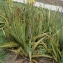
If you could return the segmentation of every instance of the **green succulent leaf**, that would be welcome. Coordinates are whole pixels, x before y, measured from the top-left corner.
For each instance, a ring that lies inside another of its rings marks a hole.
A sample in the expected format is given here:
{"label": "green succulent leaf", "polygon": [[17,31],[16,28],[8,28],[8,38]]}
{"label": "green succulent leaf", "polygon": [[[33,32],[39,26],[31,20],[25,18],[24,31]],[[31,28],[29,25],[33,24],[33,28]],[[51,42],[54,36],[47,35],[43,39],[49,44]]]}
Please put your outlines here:
{"label": "green succulent leaf", "polygon": [[18,47],[19,45],[17,43],[13,42],[8,42],[10,43],[6,43],[2,45],[0,45],[0,48],[7,48]]}

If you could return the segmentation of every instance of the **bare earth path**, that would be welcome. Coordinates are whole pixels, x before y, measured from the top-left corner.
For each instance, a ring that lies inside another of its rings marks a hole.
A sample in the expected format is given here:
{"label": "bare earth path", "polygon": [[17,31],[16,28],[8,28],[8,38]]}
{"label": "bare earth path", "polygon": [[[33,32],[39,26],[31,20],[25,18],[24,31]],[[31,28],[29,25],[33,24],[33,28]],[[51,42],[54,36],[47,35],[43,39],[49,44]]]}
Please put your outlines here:
{"label": "bare earth path", "polygon": [[58,5],[63,7],[63,1],[59,0],[37,0],[35,1],[41,2],[47,4],[51,4]]}

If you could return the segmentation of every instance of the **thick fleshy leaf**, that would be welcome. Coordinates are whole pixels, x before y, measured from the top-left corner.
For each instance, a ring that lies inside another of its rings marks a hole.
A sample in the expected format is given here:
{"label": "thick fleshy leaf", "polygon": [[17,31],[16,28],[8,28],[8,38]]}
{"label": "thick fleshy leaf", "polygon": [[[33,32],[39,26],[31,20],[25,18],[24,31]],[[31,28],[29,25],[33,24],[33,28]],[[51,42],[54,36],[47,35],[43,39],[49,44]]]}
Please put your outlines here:
{"label": "thick fleshy leaf", "polygon": [[0,45],[0,48],[7,48],[18,47],[19,45],[17,43],[13,42],[8,42],[10,43],[6,43],[2,45]]}
{"label": "thick fleshy leaf", "polygon": [[46,55],[43,54],[43,55],[36,54],[38,55],[32,55],[32,58],[41,57],[53,58],[52,56],[48,55],[44,54]]}
{"label": "thick fleshy leaf", "polygon": [[33,47],[34,49],[41,43],[39,42],[43,42],[43,40],[48,36],[46,36],[44,37],[37,42],[36,41]]}
{"label": "thick fleshy leaf", "polygon": [[46,36],[48,36],[48,34],[47,33],[43,33],[43,34],[38,35],[32,38],[33,42],[34,41],[39,38]]}

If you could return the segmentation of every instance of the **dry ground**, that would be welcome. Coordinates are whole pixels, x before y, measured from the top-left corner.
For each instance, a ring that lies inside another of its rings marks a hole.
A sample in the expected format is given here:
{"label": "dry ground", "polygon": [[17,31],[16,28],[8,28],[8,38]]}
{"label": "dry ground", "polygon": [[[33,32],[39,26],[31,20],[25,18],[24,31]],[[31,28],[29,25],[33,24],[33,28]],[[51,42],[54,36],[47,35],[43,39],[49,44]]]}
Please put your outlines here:
{"label": "dry ground", "polygon": [[37,0],[35,1],[42,2],[48,4],[52,4],[62,6],[63,8],[63,1],[59,0]]}
{"label": "dry ground", "polygon": [[[7,53],[6,55],[3,63],[30,63],[29,60],[29,59],[21,57],[18,57],[15,61],[14,56],[15,58],[15,54],[11,52],[12,53]],[[51,59],[45,58],[36,58],[37,62],[40,63],[53,63],[55,62]],[[24,61],[24,62],[21,61],[25,60]],[[35,63],[34,61],[33,63]]]}

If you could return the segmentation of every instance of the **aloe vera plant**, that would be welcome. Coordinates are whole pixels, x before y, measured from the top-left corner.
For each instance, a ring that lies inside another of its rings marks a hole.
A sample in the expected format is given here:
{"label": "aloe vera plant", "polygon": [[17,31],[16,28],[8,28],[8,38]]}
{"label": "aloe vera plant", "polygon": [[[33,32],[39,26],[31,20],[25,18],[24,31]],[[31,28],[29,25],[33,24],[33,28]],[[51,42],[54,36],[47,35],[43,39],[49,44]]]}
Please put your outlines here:
{"label": "aloe vera plant", "polygon": [[[47,33],[43,33],[41,32],[41,27],[38,26],[41,25],[42,26],[41,21],[40,22],[38,22],[38,19],[36,19],[36,16],[35,16],[36,14],[35,14],[32,16],[33,13],[35,12],[35,9],[33,9],[33,6],[31,6],[31,8],[30,7],[24,10],[23,8],[22,9],[18,7],[14,9],[12,13],[9,9],[9,13],[7,13],[7,10],[4,8],[5,14],[4,15],[0,15],[0,17],[4,19],[4,23],[5,24],[3,29],[5,33],[5,36],[7,40],[6,41],[8,42],[2,45],[2,46],[0,46],[1,47],[11,48],[12,50],[10,50],[16,53],[16,58],[19,55],[28,57],[29,56],[31,62],[31,58],[35,57],[34,55],[38,56],[38,57],[41,57],[41,56],[47,56],[47,55],[40,55],[40,54],[36,55],[36,53],[33,52],[36,51],[36,49],[40,42],[43,41],[47,37]],[[41,19],[37,14],[37,18],[40,18]],[[37,36],[37,35],[41,34],[40,36]],[[38,23],[36,23],[36,20],[37,20]],[[32,8],[33,10],[31,11]],[[35,18],[36,20],[34,20]],[[36,30],[38,31],[36,32]],[[37,37],[36,39],[35,37]],[[41,37],[41,39],[39,39]],[[39,40],[37,40],[38,38]],[[37,42],[36,44],[35,42]],[[12,49],[13,47],[14,49]],[[40,14],[38,13],[40,15]],[[39,25],[38,24],[39,23]],[[34,12],[33,12],[34,11]],[[34,17],[33,16],[34,16]],[[33,19],[33,20],[32,20]],[[38,27],[38,28],[37,27]],[[34,38],[35,38],[35,39]],[[37,40],[37,41],[36,41]],[[34,42],[33,42],[34,41]]]}
{"label": "aloe vera plant", "polygon": [[[54,59],[57,63],[60,63],[62,51],[60,51],[60,47],[58,46],[60,46],[59,41],[59,35],[60,29],[59,31],[57,22],[61,21],[60,20],[58,17],[57,19],[58,11],[56,12],[55,13],[50,10],[41,8],[33,7],[33,5],[30,5],[28,4],[20,7],[16,6],[18,7],[15,6],[12,8],[12,13],[10,8],[7,8],[10,10],[8,10],[4,8],[4,14],[1,14],[0,17],[3,18],[3,23],[1,24],[4,24],[4,27],[2,28],[4,32],[5,37],[7,42],[0,46],[0,48],[2,47],[11,48],[10,50],[16,53],[15,59],[18,55],[19,55],[27,57],[29,57],[31,63],[32,59],[32,58],[41,57],[46,57]],[[45,52],[42,52],[43,51]]]}

